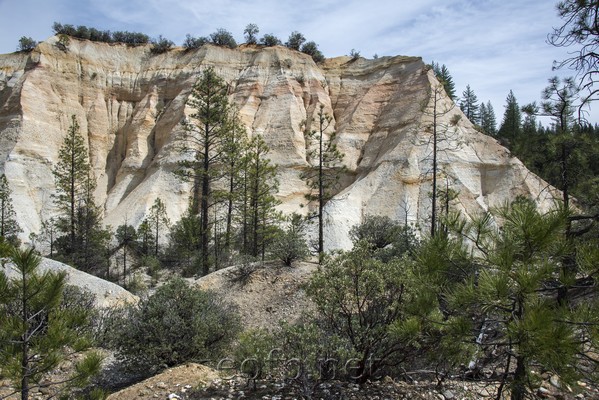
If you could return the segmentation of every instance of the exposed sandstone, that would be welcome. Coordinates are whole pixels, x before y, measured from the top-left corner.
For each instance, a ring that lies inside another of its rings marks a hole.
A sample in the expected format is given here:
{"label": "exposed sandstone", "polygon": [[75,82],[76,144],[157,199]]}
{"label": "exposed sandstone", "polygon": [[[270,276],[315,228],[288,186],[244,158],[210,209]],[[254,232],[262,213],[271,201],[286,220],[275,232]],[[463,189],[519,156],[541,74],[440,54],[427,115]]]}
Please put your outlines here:
{"label": "exposed sandstone", "polygon": [[[283,47],[242,47],[234,50],[208,45],[192,52],[176,49],[160,55],[152,55],[147,46],[136,47],[72,40],[67,52],[60,50],[52,37],[29,54],[19,53],[0,56],[0,171],[6,173],[13,192],[13,199],[25,241],[30,232],[39,232],[41,221],[56,212],[52,199],[55,189],[51,170],[72,115],[76,115],[89,147],[89,155],[98,184],[96,196],[104,211],[105,222],[115,227],[123,223],[138,224],[158,196],[167,204],[170,219],[176,221],[188,205],[189,185],[175,178],[172,173],[179,158],[175,144],[191,86],[206,67],[213,67],[231,86],[231,96],[250,135],[262,134],[271,149],[270,157],[279,167],[281,209],[287,212],[308,210],[301,207],[307,188],[298,175],[307,166],[302,121],[310,121],[321,103],[333,118],[331,128],[338,132],[339,149],[344,153],[349,172],[343,179],[344,188],[327,207],[328,221],[325,244],[329,248],[348,247],[348,229],[368,214],[380,214],[413,224],[425,224],[430,213],[431,165],[428,127],[430,123],[430,87],[438,83],[419,57],[396,56],[370,60],[341,57],[316,65],[309,56]],[[531,173],[492,138],[481,134],[463,117],[451,130],[452,139],[446,142],[440,155],[442,177],[460,195],[453,206],[469,215],[522,194],[536,199],[545,207],[549,207],[551,197],[546,183]],[[457,109],[438,118],[447,126],[453,116],[462,113]]]}

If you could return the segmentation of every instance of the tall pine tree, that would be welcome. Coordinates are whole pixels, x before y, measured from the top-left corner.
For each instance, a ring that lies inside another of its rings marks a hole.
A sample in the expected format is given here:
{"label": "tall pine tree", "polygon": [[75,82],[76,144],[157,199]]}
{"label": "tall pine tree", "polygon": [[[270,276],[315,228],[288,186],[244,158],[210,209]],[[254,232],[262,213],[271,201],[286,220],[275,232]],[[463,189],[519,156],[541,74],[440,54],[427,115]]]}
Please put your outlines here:
{"label": "tall pine tree", "polygon": [[98,273],[105,263],[105,250],[111,234],[101,226],[101,209],[95,204],[94,197],[95,184],[88,158],[88,151],[83,138],[79,131],[80,127],[74,114],[71,119],[71,124],[59,152],[59,159],[52,172],[54,176],[57,193],[54,200],[60,212],[57,222],[57,229],[61,236],[57,238],[56,245],[59,258],[79,268],[92,273]]}
{"label": "tall pine tree", "polygon": [[156,198],[150,210],[150,213],[145,221],[152,233],[145,232],[142,229],[141,233],[144,234],[146,239],[153,238],[154,246],[153,252],[155,257],[157,257],[159,253],[159,240],[160,236],[164,235],[164,230],[169,230],[170,222],[166,210],[166,205],[160,198]]}
{"label": "tall pine tree", "polygon": [[308,169],[301,174],[301,178],[306,182],[311,191],[307,196],[308,201],[317,203],[316,216],[318,220],[318,239],[317,250],[320,256],[324,250],[324,236],[323,232],[324,224],[324,207],[326,203],[332,199],[335,190],[338,186],[341,175],[345,168],[342,163],[344,155],[337,148],[335,141],[336,133],[329,130],[332,118],[324,112],[324,105],[320,105],[317,115],[317,128],[314,130],[307,129],[305,133],[307,152]]}
{"label": "tall pine tree", "polygon": [[492,105],[489,100],[485,105],[484,101],[480,106],[480,126],[483,132],[484,133],[491,136],[495,136],[497,134],[496,117]]}
{"label": "tall pine tree", "polygon": [[261,256],[264,260],[266,245],[272,238],[277,222],[281,219],[275,208],[280,202],[274,197],[279,187],[276,179],[277,169],[267,157],[269,149],[262,136],[256,135],[250,141],[246,155],[247,181],[248,187],[246,192],[248,196],[247,202],[248,206],[246,230],[248,248],[245,251],[254,257]]}
{"label": "tall pine tree", "polygon": [[498,132],[498,137],[504,144],[509,146],[515,144],[515,141],[519,139],[521,135],[522,123],[522,114],[516,98],[511,90],[510,91],[506,99],[506,103],[505,110],[502,122]]}
{"label": "tall pine tree", "polygon": [[12,204],[11,194],[12,192],[10,188],[5,174],[0,175],[0,237],[6,242],[17,246],[19,242],[17,235],[22,231],[16,219],[16,213]]}
{"label": "tall pine tree", "polygon": [[455,89],[455,85],[452,77],[444,63],[440,67],[438,63],[432,62],[431,65],[436,76],[439,81],[443,86],[446,93],[451,100],[455,100],[456,96]]}
{"label": "tall pine tree", "polygon": [[451,145],[452,133],[452,129],[459,120],[457,116],[453,118],[448,122],[445,122],[443,117],[447,115],[454,109],[455,105],[452,101],[449,105],[445,102],[444,87],[440,84],[434,84],[430,89],[429,96],[426,100],[427,102],[423,105],[424,109],[424,114],[430,117],[430,122],[424,126],[424,133],[430,137],[426,144],[430,149],[429,155],[432,159],[431,206],[431,217],[430,234],[432,238],[437,234],[438,222],[438,202],[440,195],[438,186],[438,182],[440,173],[439,160],[439,156],[441,152],[441,144],[445,143],[445,149]]}
{"label": "tall pine tree", "polygon": [[231,132],[232,125],[231,120],[232,111],[228,99],[228,85],[216,73],[213,68],[208,68],[202,74],[200,78],[194,85],[186,104],[194,110],[183,123],[184,134],[181,141],[180,151],[188,157],[179,163],[179,167],[176,173],[181,177],[194,183],[190,211],[194,214],[199,214],[201,227],[200,236],[201,248],[200,252],[201,270],[202,274],[208,274],[211,266],[210,252],[211,226],[211,209],[220,202],[215,198],[213,184],[222,177],[225,163],[226,144]]}
{"label": "tall pine tree", "polygon": [[471,123],[475,124],[479,124],[479,117],[480,117],[478,101],[477,97],[472,90],[468,84],[465,90],[462,94],[462,98],[460,102],[460,108]]}
{"label": "tall pine tree", "polygon": [[61,212],[59,220],[59,229],[64,233],[69,235],[70,246],[71,250],[74,248],[76,237],[76,228],[77,224],[76,219],[77,207],[83,202],[85,202],[87,190],[94,184],[90,179],[91,168],[88,159],[88,151],[83,137],[80,133],[80,127],[75,116],[71,116],[71,124],[59,152],[59,161],[52,170],[55,180],[56,188],[58,193],[55,197],[55,201]]}

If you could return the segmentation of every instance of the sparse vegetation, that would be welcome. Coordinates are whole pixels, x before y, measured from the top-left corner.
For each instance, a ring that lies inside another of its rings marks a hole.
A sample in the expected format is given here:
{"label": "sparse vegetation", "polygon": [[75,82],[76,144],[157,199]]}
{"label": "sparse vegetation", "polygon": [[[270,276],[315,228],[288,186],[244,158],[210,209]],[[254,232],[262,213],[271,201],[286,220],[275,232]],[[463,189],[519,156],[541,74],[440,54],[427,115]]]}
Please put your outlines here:
{"label": "sparse vegetation", "polygon": [[259,29],[257,25],[253,23],[249,23],[246,27],[244,31],[245,38],[247,44],[257,44],[257,36],[255,36],[259,33]]}
{"label": "sparse vegetation", "polygon": [[284,45],[294,50],[299,51],[302,45],[306,40],[303,34],[297,31],[293,31],[290,35],[287,42]]}
{"label": "sparse vegetation", "polygon": [[318,63],[322,62],[326,59],[325,58],[321,51],[318,49],[318,45],[314,42],[310,41],[305,43],[301,46],[301,52],[302,52],[311,56],[314,61],[314,62]]}
{"label": "sparse vegetation", "polygon": [[152,43],[151,52],[154,54],[161,54],[167,52],[175,45],[172,41],[165,38],[161,35],[159,37],[151,42]]}
{"label": "sparse vegetation", "polygon": [[210,42],[215,45],[229,48],[233,49],[237,47],[237,44],[232,34],[227,30],[223,28],[219,28],[216,32],[210,34]]}
{"label": "sparse vegetation", "polygon": [[269,47],[280,45],[282,45],[282,44],[281,40],[274,35],[272,34],[265,34],[260,40],[260,44]]}
{"label": "sparse vegetation", "polygon": [[19,43],[17,47],[17,51],[23,51],[25,52],[33,50],[37,45],[36,41],[30,37],[23,36],[19,39]]}
{"label": "sparse vegetation", "polygon": [[123,43],[135,46],[150,43],[150,37],[144,34],[136,32],[120,31],[111,32],[109,31],[101,31],[95,28],[90,28],[81,25],[76,27],[72,25],[55,22],[52,27],[54,33],[60,36],[64,35],[76,38],[100,42],[111,43]]}
{"label": "sparse vegetation", "polygon": [[201,47],[205,44],[209,42],[209,39],[205,37],[194,37],[189,34],[187,34],[185,40],[183,44],[183,47],[187,50],[197,49]]}

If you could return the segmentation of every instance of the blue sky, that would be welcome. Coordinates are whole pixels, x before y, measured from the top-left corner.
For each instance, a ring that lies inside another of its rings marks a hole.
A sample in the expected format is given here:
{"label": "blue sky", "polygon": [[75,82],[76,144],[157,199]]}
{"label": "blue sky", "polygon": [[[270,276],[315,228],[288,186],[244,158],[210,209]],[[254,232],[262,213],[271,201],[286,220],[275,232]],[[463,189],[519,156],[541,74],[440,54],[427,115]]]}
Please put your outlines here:
{"label": "blue sky", "polygon": [[[317,43],[326,57],[346,55],[354,48],[369,59],[375,54],[420,56],[427,62],[435,61],[446,65],[454,79],[458,96],[470,85],[480,101],[491,101],[499,123],[503,115],[506,95],[512,89],[520,105],[540,100],[540,94],[551,75],[572,76],[574,71],[552,71],[553,61],[567,57],[568,49],[552,47],[546,43],[546,35],[561,22],[555,10],[556,0],[346,0],[296,1],[282,0],[104,0],[0,0],[0,53],[14,52],[20,36],[29,36],[37,40],[44,40],[52,35],[51,26],[54,21],[111,30],[139,31],[156,38],[160,34],[180,45],[188,33],[197,36],[206,36],[222,27],[232,32],[239,43],[243,41],[243,29],[249,23],[256,23],[260,29],[259,36],[270,32],[285,41],[291,31],[297,30]],[[595,123],[599,123],[599,106],[595,105],[588,118]]]}

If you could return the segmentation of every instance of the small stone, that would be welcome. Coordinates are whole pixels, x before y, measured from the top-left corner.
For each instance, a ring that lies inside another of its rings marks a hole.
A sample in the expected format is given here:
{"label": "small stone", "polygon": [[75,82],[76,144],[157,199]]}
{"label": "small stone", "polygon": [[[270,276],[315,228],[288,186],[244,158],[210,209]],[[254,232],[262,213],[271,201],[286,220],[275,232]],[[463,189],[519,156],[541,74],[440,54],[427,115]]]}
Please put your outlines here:
{"label": "small stone", "polygon": [[167,387],[166,383],[161,381],[156,384],[156,387],[160,389],[166,389]]}
{"label": "small stone", "polygon": [[551,394],[549,390],[543,387],[540,387],[537,391],[537,395],[542,398],[549,398]]}
{"label": "small stone", "polygon": [[549,381],[550,381],[551,385],[559,389],[560,387],[561,389],[561,383],[559,377],[556,375],[552,375]]}
{"label": "small stone", "polygon": [[451,400],[455,399],[455,395],[449,390],[445,390],[442,394],[445,400]]}

